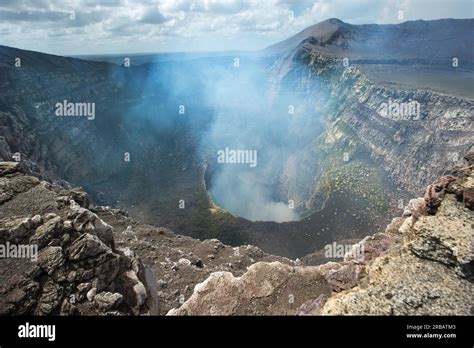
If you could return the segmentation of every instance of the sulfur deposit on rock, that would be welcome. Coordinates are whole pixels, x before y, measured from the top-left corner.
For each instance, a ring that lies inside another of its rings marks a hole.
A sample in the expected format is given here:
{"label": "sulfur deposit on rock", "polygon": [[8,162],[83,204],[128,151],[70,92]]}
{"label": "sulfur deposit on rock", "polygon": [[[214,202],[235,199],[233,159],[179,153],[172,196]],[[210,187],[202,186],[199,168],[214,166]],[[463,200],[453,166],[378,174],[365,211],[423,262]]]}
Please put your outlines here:
{"label": "sulfur deposit on rock", "polygon": [[0,215],[0,241],[1,245],[26,246],[34,246],[38,252],[30,258],[0,258],[0,315],[20,315],[29,314],[40,315],[59,314],[63,315],[136,314],[157,314],[156,279],[148,273],[145,265],[132,253],[125,253],[115,248],[113,237],[113,228],[88,209],[89,200],[86,194],[79,190],[66,190],[26,175],[17,162],[0,162],[0,196],[5,197],[1,202],[2,207]]}
{"label": "sulfur deposit on rock", "polygon": [[[179,308],[171,310],[168,314],[173,315],[281,314],[372,315],[465,315],[472,314],[473,272],[474,257],[472,243],[474,237],[472,209],[469,198],[474,186],[474,178],[472,156],[468,155],[463,165],[456,168],[452,176],[441,178],[427,188],[425,198],[412,200],[404,210],[403,217],[394,219],[384,232],[364,238],[358,245],[364,254],[362,259],[348,253],[344,261],[327,263],[317,266],[290,266],[277,263],[258,263],[253,265],[239,278],[227,272],[212,273],[208,279],[195,287],[193,295]],[[285,301],[289,292],[297,293],[292,306]]]}

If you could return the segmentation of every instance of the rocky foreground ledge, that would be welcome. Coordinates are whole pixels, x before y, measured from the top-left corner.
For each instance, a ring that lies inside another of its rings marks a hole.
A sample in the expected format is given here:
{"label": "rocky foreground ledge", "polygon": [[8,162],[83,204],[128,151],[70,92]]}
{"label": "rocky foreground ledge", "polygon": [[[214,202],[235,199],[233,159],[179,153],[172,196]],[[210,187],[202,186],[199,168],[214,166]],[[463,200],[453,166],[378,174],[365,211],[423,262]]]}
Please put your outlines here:
{"label": "rocky foreground ledge", "polygon": [[79,190],[65,190],[59,187],[26,175],[17,162],[0,162],[0,244],[8,255],[1,255],[0,264],[0,315],[21,315],[25,314],[42,315],[54,314],[69,315],[79,314],[92,315],[101,313],[114,315],[120,313],[133,315],[158,313],[158,301],[156,293],[156,279],[150,269],[142,263],[130,249],[116,249],[113,236],[113,228],[88,209],[90,204],[89,199],[85,193]]}
{"label": "rocky foreground ledge", "polygon": [[323,263],[320,251],[296,261],[267,254],[255,246],[229,247],[216,240],[201,241],[178,235],[166,229],[142,224],[128,217],[125,212],[107,207],[93,207],[86,193],[78,189],[68,190],[27,175],[20,163],[0,161],[0,246],[37,246],[37,258],[0,257],[0,315],[32,314],[37,315],[234,315],[284,314],[289,315],[335,314],[374,314],[391,315],[414,314],[449,315],[472,314],[473,266],[474,152],[453,169],[452,175],[442,177],[427,188],[425,197],[411,200],[401,217],[394,219],[384,232],[367,237],[354,245],[353,250],[363,250],[362,256],[349,252],[342,258]]}

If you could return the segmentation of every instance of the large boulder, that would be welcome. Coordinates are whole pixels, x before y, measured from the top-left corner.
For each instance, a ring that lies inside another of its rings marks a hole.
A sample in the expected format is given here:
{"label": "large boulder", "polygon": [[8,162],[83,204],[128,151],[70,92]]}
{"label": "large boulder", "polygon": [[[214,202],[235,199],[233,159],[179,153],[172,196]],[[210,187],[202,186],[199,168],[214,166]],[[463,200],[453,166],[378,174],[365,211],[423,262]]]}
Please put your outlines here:
{"label": "large boulder", "polygon": [[68,250],[67,255],[69,259],[74,261],[81,260],[92,257],[111,251],[109,247],[102,242],[97,236],[89,233],[85,233],[78,237],[71,245]]}
{"label": "large boulder", "polygon": [[62,219],[58,216],[54,216],[37,228],[35,233],[30,239],[30,244],[37,244],[38,248],[42,248],[50,242],[53,237],[60,235],[63,227],[63,223]]}
{"label": "large boulder", "polygon": [[123,300],[123,295],[119,293],[106,292],[102,292],[94,296],[94,302],[98,307],[101,310],[105,312],[109,311],[109,310],[117,308],[121,303]]}
{"label": "large boulder", "polygon": [[0,315],[77,315],[122,314],[137,315],[158,313],[158,300],[156,292],[156,279],[135,254],[116,250],[113,235],[113,228],[88,209],[90,202],[86,194],[78,189],[68,190],[29,176],[15,163],[0,163],[0,196],[5,189],[8,202],[0,200],[0,205],[7,205],[10,212],[20,211],[32,213],[21,218],[4,216],[0,220],[0,242],[19,243],[36,247],[38,252],[30,258],[0,258]]}

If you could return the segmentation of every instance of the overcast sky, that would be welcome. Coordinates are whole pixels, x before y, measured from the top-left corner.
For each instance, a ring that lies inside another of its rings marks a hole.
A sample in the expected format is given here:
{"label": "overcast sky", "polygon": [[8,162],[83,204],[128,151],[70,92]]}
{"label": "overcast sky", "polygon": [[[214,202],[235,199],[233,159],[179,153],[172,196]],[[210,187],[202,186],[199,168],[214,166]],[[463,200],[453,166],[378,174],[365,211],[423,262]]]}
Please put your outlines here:
{"label": "overcast sky", "polygon": [[354,24],[371,23],[399,23],[398,12],[403,11],[405,20],[451,18],[473,18],[474,0],[260,0],[62,0],[0,0],[0,45],[4,45],[63,55],[84,54],[155,52],[168,51],[243,50],[260,49],[286,38],[309,26],[332,17]]}

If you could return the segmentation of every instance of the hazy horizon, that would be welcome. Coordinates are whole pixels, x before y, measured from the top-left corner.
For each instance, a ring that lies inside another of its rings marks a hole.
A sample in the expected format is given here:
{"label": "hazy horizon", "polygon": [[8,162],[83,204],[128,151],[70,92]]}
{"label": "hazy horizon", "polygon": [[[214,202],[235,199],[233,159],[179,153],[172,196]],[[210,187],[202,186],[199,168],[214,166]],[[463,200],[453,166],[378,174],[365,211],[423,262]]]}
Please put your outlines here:
{"label": "hazy horizon", "polygon": [[89,0],[39,0],[6,0],[0,3],[0,32],[2,36],[1,45],[65,56],[135,54],[224,52],[231,51],[252,51],[259,50],[283,40],[310,26],[330,18],[337,18],[349,24],[398,24],[406,21],[443,19],[447,18],[466,19],[474,17],[473,3],[469,0],[442,1],[414,0],[375,0],[353,1],[331,0],[304,0],[300,1],[282,0],[249,1],[233,0],[222,2],[211,0],[150,0],[143,2],[131,0],[107,0],[98,5]]}

